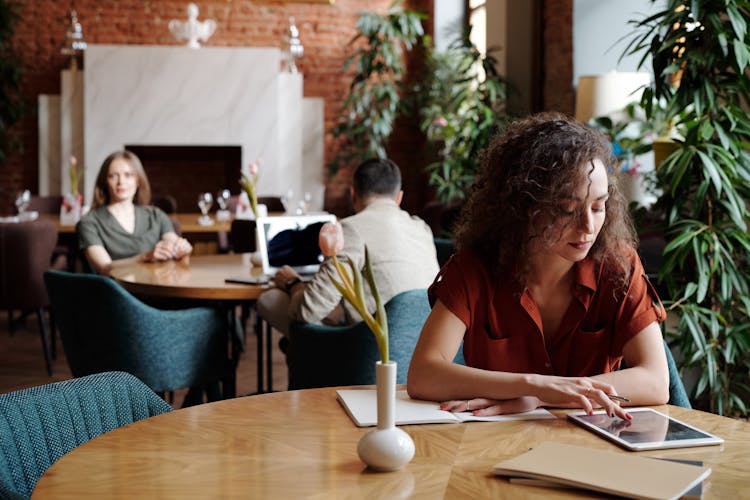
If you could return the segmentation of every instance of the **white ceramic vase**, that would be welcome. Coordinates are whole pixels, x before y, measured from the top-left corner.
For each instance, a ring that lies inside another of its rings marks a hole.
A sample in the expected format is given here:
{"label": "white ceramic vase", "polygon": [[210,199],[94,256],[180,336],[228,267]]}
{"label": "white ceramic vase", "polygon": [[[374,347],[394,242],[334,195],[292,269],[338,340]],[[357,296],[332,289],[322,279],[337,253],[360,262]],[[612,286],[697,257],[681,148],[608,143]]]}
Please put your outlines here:
{"label": "white ceramic vase", "polygon": [[378,423],[377,428],[366,433],[359,441],[357,450],[360,458],[370,469],[378,471],[394,471],[400,469],[414,457],[415,447],[413,441],[407,433],[395,426],[396,381],[397,369],[397,362],[391,362],[384,364],[377,362],[376,367],[377,406]]}

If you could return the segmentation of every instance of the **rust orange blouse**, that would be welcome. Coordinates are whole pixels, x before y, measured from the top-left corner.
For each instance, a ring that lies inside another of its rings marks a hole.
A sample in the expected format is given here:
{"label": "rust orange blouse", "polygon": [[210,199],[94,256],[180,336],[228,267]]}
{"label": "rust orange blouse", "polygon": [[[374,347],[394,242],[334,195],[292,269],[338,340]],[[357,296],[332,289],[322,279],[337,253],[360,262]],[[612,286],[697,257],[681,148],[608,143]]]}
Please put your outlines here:
{"label": "rust orange blouse", "polygon": [[493,280],[482,261],[469,251],[462,251],[452,257],[443,267],[428,290],[431,305],[438,299],[466,325],[463,348],[464,357],[468,366],[499,371],[567,376],[590,376],[611,371],[620,365],[623,347],[630,339],[651,323],[664,321],[666,313],[653,287],[648,280],[636,251],[630,255],[632,274],[626,293],[615,296],[611,269],[588,258],[575,264],[575,277],[572,291],[573,299],[551,344],[546,347],[541,317],[531,294],[516,283],[508,284]]}

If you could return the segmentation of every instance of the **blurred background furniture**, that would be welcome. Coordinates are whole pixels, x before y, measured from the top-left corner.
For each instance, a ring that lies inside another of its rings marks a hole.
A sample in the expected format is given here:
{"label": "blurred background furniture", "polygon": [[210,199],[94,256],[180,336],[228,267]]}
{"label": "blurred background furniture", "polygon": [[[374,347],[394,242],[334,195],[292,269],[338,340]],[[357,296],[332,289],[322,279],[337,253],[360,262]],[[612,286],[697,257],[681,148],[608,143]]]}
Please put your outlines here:
{"label": "blurred background furniture", "polygon": [[[77,252],[77,242],[75,236],[71,237],[62,233],[58,233],[58,242],[54,249],[51,260],[51,267],[58,269],[64,269],[73,270]],[[58,195],[42,196],[32,195],[27,211],[37,211],[40,215],[44,214],[52,216],[59,217],[62,204],[62,196]]]}
{"label": "blurred background furniture", "polygon": [[234,219],[231,224],[231,228],[229,240],[230,245],[229,249],[235,253],[242,253],[255,252],[257,248],[256,241],[256,221],[247,219]]}
{"label": "blurred background furniture", "polygon": [[172,196],[166,193],[165,195],[153,196],[151,202],[152,205],[158,207],[167,214],[172,222],[175,232],[179,235],[183,234],[180,222],[176,215],[178,211],[178,207],[176,199]]}
{"label": "blurred background furniture", "polygon": [[33,310],[37,316],[41,342],[48,375],[53,374],[51,361],[54,350],[54,326],[50,327],[53,350],[50,349],[45,321],[45,309],[49,302],[43,279],[43,273],[50,268],[50,263],[57,239],[57,231],[54,222],[43,220],[37,220],[32,222],[12,223],[0,223],[0,306],[8,311],[8,330],[13,331],[13,311],[21,310],[22,314]]}
{"label": "blurred background furniture", "polygon": [[[319,387],[375,384],[375,364],[380,358],[374,335],[364,322],[342,327],[295,322],[291,325],[287,353],[290,390]],[[412,354],[423,325],[430,311],[426,289],[418,289],[404,292],[392,298],[385,306],[388,322],[390,359],[398,363],[397,383],[405,383]]]}
{"label": "blurred background furniture", "polygon": [[455,250],[455,246],[454,242],[450,239],[446,238],[438,238],[434,238],[434,242],[436,249],[438,263],[441,268],[453,254]]}
{"label": "blurred background furniture", "polygon": [[48,271],[44,277],[70,369],[74,377],[112,370],[121,370],[135,375],[153,390],[161,394],[188,387],[208,387],[208,399],[219,399],[218,382],[233,384],[233,374],[227,354],[227,336],[226,315],[218,308],[202,307],[174,310],[162,310],[146,305],[125,290],[112,278],[95,275]]}
{"label": "blurred background furniture", "polygon": [[172,411],[171,407],[134,376],[121,372],[107,372],[8,393],[0,395],[0,499],[29,498],[37,481],[50,466],[70,450],[108,431],[136,421]]}

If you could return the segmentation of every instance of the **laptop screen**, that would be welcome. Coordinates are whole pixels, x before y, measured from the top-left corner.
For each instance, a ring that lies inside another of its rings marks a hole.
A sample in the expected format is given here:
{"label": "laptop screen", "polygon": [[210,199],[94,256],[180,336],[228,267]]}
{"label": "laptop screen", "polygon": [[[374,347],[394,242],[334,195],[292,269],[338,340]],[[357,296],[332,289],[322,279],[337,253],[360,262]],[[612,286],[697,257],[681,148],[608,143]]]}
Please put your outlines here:
{"label": "laptop screen", "polygon": [[327,222],[335,221],[336,217],[331,214],[318,214],[314,215],[258,217],[257,222],[258,248],[263,265],[263,272],[269,276],[275,273],[281,266],[288,265],[295,269],[299,274],[312,274],[316,272],[324,258],[320,250],[318,242],[320,229]]}

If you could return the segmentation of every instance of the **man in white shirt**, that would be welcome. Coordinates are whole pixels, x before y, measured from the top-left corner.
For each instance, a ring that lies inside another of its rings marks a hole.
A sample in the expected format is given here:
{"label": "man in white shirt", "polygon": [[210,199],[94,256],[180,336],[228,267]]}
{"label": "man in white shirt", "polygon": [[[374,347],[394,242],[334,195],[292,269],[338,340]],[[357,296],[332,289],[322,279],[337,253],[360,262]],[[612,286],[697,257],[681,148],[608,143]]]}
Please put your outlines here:
{"label": "man in white shirt", "polygon": [[[360,269],[364,268],[364,251],[366,245],[369,253],[374,279],[383,303],[402,292],[419,288],[427,288],[432,282],[439,269],[431,230],[425,222],[399,208],[403,196],[399,166],[387,159],[370,159],[358,166],[354,173],[350,193],[356,214],[341,220],[345,243],[338,259],[351,261]],[[331,260],[327,259],[310,282],[303,282],[298,274],[288,266],[281,268],[274,277],[276,287],[262,294],[256,305],[260,316],[285,335],[289,333],[289,325],[292,320],[320,324],[352,324],[362,320],[357,313],[342,297],[331,281],[328,273],[337,276]],[[369,287],[365,287],[369,311],[374,311],[375,303],[369,291]]]}

